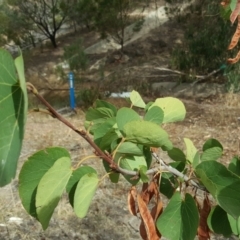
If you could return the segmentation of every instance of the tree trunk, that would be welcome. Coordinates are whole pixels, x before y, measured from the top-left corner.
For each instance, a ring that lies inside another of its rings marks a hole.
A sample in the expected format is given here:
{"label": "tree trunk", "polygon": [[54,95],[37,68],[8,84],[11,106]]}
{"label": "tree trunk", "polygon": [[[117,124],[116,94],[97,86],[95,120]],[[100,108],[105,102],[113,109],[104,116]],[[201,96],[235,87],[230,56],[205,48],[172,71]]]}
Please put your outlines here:
{"label": "tree trunk", "polygon": [[54,48],[55,48],[59,47],[57,46],[56,37],[55,35],[51,35],[49,38]]}

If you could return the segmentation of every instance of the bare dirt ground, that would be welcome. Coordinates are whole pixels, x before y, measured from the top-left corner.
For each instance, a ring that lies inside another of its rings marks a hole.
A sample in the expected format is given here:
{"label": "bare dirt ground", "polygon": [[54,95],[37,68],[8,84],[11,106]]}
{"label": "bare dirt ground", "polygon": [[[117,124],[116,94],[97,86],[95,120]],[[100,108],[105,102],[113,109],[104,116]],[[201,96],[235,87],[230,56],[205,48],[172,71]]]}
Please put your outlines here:
{"label": "bare dirt ground", "polygon": [[[55,212],[48,229],[44,232],[41,228],[40,224],[34,219],[27,215],[20,202],[17,190],[18,182],[16,178],[11,185],[7,186],[0,191],[1,200],[0,215],[0,239],[60,239],[77,239],[81,240],[90,239],[97,239],[101,240],[116,239],[122,240],[129,239],[140,239],[135,221],[128,212],[126,203],[127,201],[127,192],[130,186],[122,179],[119,184],[115,185],[111,184],[108,179],[104,180],[97,192],[92,203],[87,217],[83,219],[78,219],[75,215],[68,201],[66,196],[63,197]],[[225,150],[224,155],[221,161],[225,163],[229,162],[232,156],[239,155],[240,141],[239,136],[240,132],[239,111],[239,99],[232,99],[232,96],[225,96],[209,101],[205,101],[200,104],[192,100],[183,100],[185,104],[188,113],[186,119],[180,123],[170,124],[165,126],[169,133],[171,139],[175,145],[183,149],[183,137],[187,137],[193,140],[194,143],[199,149],[207,138],[217,138],[223,145]],[[26,130],[25,138],[19,165],[19,169],[27,157],[36,151],[51,146],[61,146],[66,148],[70,151],[74,165],[82,158],[88,154],[91,154],[91,149],[78,135],[56,120],[39,113],[29,113]],[[84,117],[81,113],[68,119],[76,126],[80,128],[83,128]],[[98,174],[104,176],[104,171],[100,161],[92,159],[85,162],[98,169]],[[21,218],[22,223],[18,224],[10,221],[11,217],[16,217]],[[229,99],[231,104],[235,101],[235,106],[228,104]]]}
{"label": "bare dirt ground", "polygon": [[[17,177],[10,185],[0,189],[0,240],[18,240],[22,239],[35,240],[69,239],[90,240],[135,240],[140,239],[136,226],[127,209],[127,192],[130,186],[123,179],[116,185],[110,184],[109,180],[105,179],[98,189],[86,218],[80,220],[75,216],[66,196],[63,197],[55,212],[48,229],[44,232],[36,220],[27,215],[21,204],[17,191],[18,183]],[[221,162],[228,163],[234,155],[240,155],[240,110],[240,95],[224,94],[205,99],[182,99],[185,104],[187,111],[186,119],[182,122],[163,126],[169,132],[170,138],[177,147],[184,149],[183,140],[184,136],[190,138],[199,150],[207,138],[216,138],[221,142],[225,150]],[[117,52],[107,54],[108,61],[104,68],[104,74],[106,81],[102,86],[103,90],[109,89],[111,91],[115,89],[124,90],[130,85],[146,95],[147,100],[160,97],[161,93],[153,93],[150,86],[150,82],[161,81],[166,78],[156,77],[160,73],[148,70],[143,66],[169,66],[169,52],[174,44],[180,44],[182,33],[172,22],[163,26],[144,39],[139,40],[131,46],[126,47],[126,54],[130,59],[126,62],[116,61]],[[91,153],[91,149],[78,135],[56,120],[44,114],[29,112],[24,142],[19,164],[19,170],[28,156],[41,149],[51,146],[61,146],[66,148],[70,151],[74,165],[83,157]],[[68,88],[67,80],[57,78],[53,69],[53,65],[61,61],[62,48],[78,37],[83,37],[85,46],[90,45],[98,40],[98,35],[93,32],[83,32],[60,39],[60,47],[56,50],[47,47],[41,51],[37,49],[28,54],[26,64],[28,81],[32,82],[39,88],[46,88],[50,86],[56,88]],[[59,107],[68,104],[68,93],[64,91],[43,91],[46,97],[55,105]],[[85,82],[94,86],[93,79],[100,78],[97,70],[92,72],[88,71],[81,76],[85,80],[77,84],[77,88],[89,86]],[[68,118],[76,127],[83,128],[84,114],[79,110],[78,114]],[[98,169],[99,175],[104,175],[104,171],[100,161],[92,159],[85,163]],[[103,56],[90,56],[90,63],[94,63]],[[10,221],[12,217],[20,218],[20,223]],[[36,102],[30,96],[32,106],[37,106]],[[123,105],[122,100],[117,100],[117,105]],[[224,239],[215,236],[214,239]],[[174,77],[168,76],[169,81]]]}

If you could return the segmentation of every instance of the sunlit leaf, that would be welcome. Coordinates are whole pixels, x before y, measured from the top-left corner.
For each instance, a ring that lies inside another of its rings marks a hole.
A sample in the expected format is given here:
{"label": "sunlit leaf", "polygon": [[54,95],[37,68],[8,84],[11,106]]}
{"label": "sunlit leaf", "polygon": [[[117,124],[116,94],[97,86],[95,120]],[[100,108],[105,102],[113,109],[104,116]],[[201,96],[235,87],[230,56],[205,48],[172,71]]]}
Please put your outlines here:
{"label": "sunlit leaf", "polygon": [[98,184],[99,180],[96,174],[94,173],[88,173],[90,174],[85,174],[80,180],[75,191],[74,202],[74,210],[76,214],[79,218],[83,218],[85,217],[87,213],[93,197],[97,189]]}
{"label": "sunlit leaf", "polygon": [[145,121],[131,121],[125,125],[123,130],[126,140],[146,146],[156,147],[160,147],[164,146],[168,150],[172,149],[172,144],[169,139],[168,136],[167,132],[164,130],[158,125],[154,123]]}
{"label": "sunlit leaf", "polygon": [[117,150],[118,153],[122,153],[134,155],[143,155],[143,151],[135,144],[131,142],[123,142],[119,147]]}
{"label": "sunlit leaf", "polygon": [[57,160],[63,157],[71,158],[68,152],[65,148],[54,147],[52,148],[47,148],[38,152],[37,152],[30,157],[24,163],[19,175],[19,193],[23,206],[28,213],[33,217],[37,218],[36,208],[35,204],[36,198],[37,187],[41,179],[44,175],[54,164]]}
{"label": "sunlit leaf", "polygon": [[69,197],[69,201],[72,206],[73,206],[74,200],[74,196],[77,185],[79,181],[84,175],[89,173],[93,173],[97,174],[96,170],[93,168],[89,166],[83,166],[73,171],[71,176],[66,187],[66,191],[67,191]]}
{"label": "sunlit leaf", "polygon": [[56,161],[52,167],[47,171],[41,179],[39,183],[37,188],[36,201],[37,217],[41,224],[44,230],[48,227],[51,217],[64,191],[70,177],[72,173],[71,167],[71,163],[70,158],[66,157],[62,157]]}
{"label": "sunlit leaf", "polygon": [[191,162],[192,164],[193,162],[193,161],[195,157],[196,153],[197,155],[197,150],[193,143],[190,139],[186,138],[184,138],[184,140],[186,147],[186,156],[187,160]]}
{"label": "sunlit leaf", "polygon": [[130,95],[130,99],[133,106],[139,107],[141,108],[145,108],[146,105],[143,100],[139,93],[137,91],[133,90]]}
{"label": "sunlit leaf", "polygon": [[143,181],[141,182],[148,182],[149,180],[148,176],[146,175],[147,169],[147,167],[145,166],[140,166],[139,172],[141,180]]}
{"label": "sunlit leaf", "polygon": [[127,123],[132,122],[130,121],[140,120],[140,115],[139,117],[138,113],[133,110],[129,108],[124,107],[120,109],[119,109],[117,113],[116,119],[119,130],[122,131],[124,127]]}
{"label": "sunlit leaf", "polygon": [[184,105],[179,99],[171,97],[167,97],[163,98],[159,98],[155,100],[154,104],[151,105],[150,109],[155,106],[156,106],[160,107],[163,111],[164,112],[164,116],[163,123],[174,122],[178,121],[182,121],[185,117],[186,113],[186,110]]}
{"label": "sunlit leaf", "polygon": [[163,110],[159,107],[157,106],[155,106],[153,107],[147,111],[146,115],[144,116],[144,120],[147,121],[154,122],[152,123],[160,124],[162,123],[164,118],[164,114]]}

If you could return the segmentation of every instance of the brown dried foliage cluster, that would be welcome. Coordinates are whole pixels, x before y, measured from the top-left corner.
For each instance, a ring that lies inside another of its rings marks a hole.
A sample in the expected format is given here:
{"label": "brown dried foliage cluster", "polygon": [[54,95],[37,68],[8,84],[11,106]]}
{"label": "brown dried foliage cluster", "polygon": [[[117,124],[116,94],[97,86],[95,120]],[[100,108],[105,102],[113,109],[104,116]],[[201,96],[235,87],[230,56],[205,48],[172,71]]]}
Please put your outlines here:
{"label": "brown dried foliage cluster", "polygon": [[[156,221],[162,212],[163,208],[163,204],[160,198],[159,190],[157,182],[158,182],[159,175],[154,178],[152,182],[148,183],[143,183],[143,186],[141,192],[137,192],[135,185],[131,188],[128,194],[128,207],[131,214],[135,216],[139,215],[141,219],[141,223],[139,229],[140,234],[143,240],[160,240],[161,236],[156,226]],[[148,204],[151,202],[153,206],[150,210]],[[154,199],[154,201],[150,201]]]}
{"label": "brown dried foliage cluster", "polygon": [[[143,240],[157,240],[161,239],[161,234],[156,227],[156,222],[158,218],[163,212],[163,203],[160,196],[159,187],[159,180],[160,174],[157,174],[150,183],[144,183],[140,192],[138,192],[135,186],[132,186],[128,193],[128,206],[129,212],[133,215],[141,218],[141,223],[139,229],[140,234]],[[207,219],[209,214],[211,210],[211,204],[206,194],[202,204],[199,203],[196,197],[195,198],[196,203],[198,207],[200,220],[197,232],[198,238],[200,240],[210,240],[210,230],[207,224]]]}
{"label": "brown dried foliage cluster", "polygon": [[206,240],[210,239],[210,230],[207,224],[207,219],[209,214],[211,210],[211,205],[209,200],[207,196],[207,194],[204,199],[202,208],[201,208],[198,203],[198,206],[200,217],[199,225],[198,230],[198,239],[201,240]]}
{"label": "brown dried foliage cluster", "polygon": [[[234,48],[237,44],[239,40],[240,36],[240,14],[239,16],[240,10],[240,0],[238,0],[235,8],[233,12],[232,12],[230,16],[230,20],[232,24],[234,23],[237,18],[238,20],[238,24],[235,32],[233,36],[229,45],[228,50],[230,50]],[[239,61],[240,57],[240,51],[239,51],[236,56],[235,58],[230,58],[227,60],[229,64],[233,64]],[[226,0],[221,3],[222,6],[225,7],[229,5],[230,4],[230,0]]]}

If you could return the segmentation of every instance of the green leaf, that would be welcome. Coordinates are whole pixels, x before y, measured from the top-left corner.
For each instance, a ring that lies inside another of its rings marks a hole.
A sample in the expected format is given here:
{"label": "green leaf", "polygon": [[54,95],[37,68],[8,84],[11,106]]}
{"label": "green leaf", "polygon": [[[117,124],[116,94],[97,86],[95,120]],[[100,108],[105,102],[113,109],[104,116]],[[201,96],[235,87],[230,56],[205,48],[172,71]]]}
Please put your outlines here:
{"label": "green leaf", "polygon": [[215,139],[209,139],[204,143],[203,147],[203,151],[207,151],[205,150],[216,147],[221,148],[223,151],[223,147],[219,141]]}
{"label": "green leaf", "polygon": [[[24,63],[22,53],[19,47],[20,55],[15,59],[14,63],[17,70],[20,86],[22,90],[24,97],[24,103],[25,101],[24,108],[25,106],[24,110],[26,114],[28,110],[28,98],[26,84],[24,69]],[[25,120],[26,122],[26,118],[25,116]]]}
{"label": "green leaf", "polygon": [[138,113],[133,110],[129,108],[124,107],[120,109],[119,109],[117,113],[116,119],[118,127],[119,130],[122,131],[124,127],[127,123],[132,122],[130,121],[140,120],[140,115],[139,117]]}
{"label": "green leaf", "polygon": [[93,131],[94,135],[94,141],[98,142],[110,129],[112,129],[113,126],[116,122],[115,116],[114,118],[110,118],[104,121],[106,122],[103,123],[98,125],[98,127]]}
{"label": "green leaf", "polygon": [[90,107],[86,113],[86,119],[87,121],[91,121],[99,119],[105,119],[114,117],[114,113],[111,109],[104,107],[98,108],[96,109],[91,107],[91,109]]}
{"label": "green leaf", "polygon": [[115,116],[117,112],[117,108],[112,104],[103,100],[101,100],[97,99],[96,102],[96,108],[101,108],[103,107],[111,109],[114,114]]}
{"label": "green leaf", "polygon": [[147,164],[148,170],[150,168],[152,161],[152,154],[150,148],[150,147],[143,146],[143,153]]}
{"label": "green leaf", "polygon": [[186,161],[186,157],[184,153],[178,148],[174,148],[176,147],[172,148],[172,149],[168,151],[168,155],[172,160],[177,161],[181,161],[185,162]]}
{"label": "green leaf", "polygon": [[215,161],[221,157],[222,156],[222,152],[223,152],[221,148],[217,147],[211,147],[213,148],[209,148],[204,151],[201,156],[201,161]]}
{"label": "green leaf", "polygon": [[232,232],[232,231],[228,217],[227,213],[219,206],[217,206],[212,208],[207,220],[208,225],[211,231],[217,234],[220,234],[224,236],[224,237],[228,237],[231,236]]}
{"label": "green leaf", "polygon": [[97,189],[98,184],[99,180],[96,174],[94,173],[88,173],[90,174],[85,174],[80,180],[75,191],[74,202],[74,210],[76,214],[79,218],[84,218],[86,215],[93,197]]}
{"label": "green leaf", "polygon": [[147,183],[149,180],[148,176],[146,174],[147,170],[148,170],[146,166],[140,166],[139,172],[141,180],[143,181],[141,182]]}
{"label": "green leaf", "polygon": [[150,101],[151,102],[147,103],[145,107],[145,111],[148,111],[150,107],[151,107],[154,102]]}
{"label": "green leaf", "polygon": [[114,129],[110,129],[101,139],[97,144],[101,149],[102,150],[110,150],[111,148],[111,146],[112,142],[113,142],[119,138],[119,137],[115,130]]}
{"label": "green leaf", "polygon": [[160,98],[156,99],[154,103],[150,108],[150,109],[155,106],[156,106],[160,107],[163,111],[164,112],[164,116],[163,123],[174,122],[178,121],[182,121],[184,119],[186,114],[186,110],[184,105],[179,99],[171,97],[166,97],[164,98]]}
{"label": "green leaf", "polygon": [[144,120],[147,121],[149,121],[157,124],[161,124],[163,122],[164,114],[163,110],[157,106],[152,107],[150,110],[147,111],[147,112],[145,116],[144,115]]}
{"label": "green leaf", "polygon": [[23,139],[27,113],[27,102],[26,89],[24,81],[24,75],[21,63],[17,59],[16,66],[18,71],[19,77],[19,81],[17,78],[14,62],[11,56],[7,51],[0,49],[0,117],[0,121],[1,125],[0,130],[0,186],[4,186],[9,183],[14,178],[16,173],[17,163],[20,153]]}
{"label": "green leaf", "polygon": [[240,158],[237,156],[235,156],[231,161],[228,167],[229,170],[239,176],[240,176]]}
{"label": "green leaf", "polygon": [[41,224],[44,230],[48,227],[51,217],[64,191],[70,177],[72,173],[71,166],[71,162],[70,158],[66,157],[62,157],[56,161],[52,167],[46,172],[40,181],[37,190],[36,199],[37,217]]}
{"label": "green leaf", "polygon": [[[120,163],[119,164],[121,168],[129,170],[138,172],[139,171],[141,166],[147,166],[145,159],[143,156],[126,156],[118,154],[116,154],[115,157],[114,161],[118,163]],[[124,175],[123,175],[125,179],[133,185],[135,185],[138,183],[139,179],[132,179],[132,176]]]}
{"label": "green leaf", "polygon": [[173,240],[185,239],[189,240],[193,240],[196,236],[199,219],[198,212],[195,202],[192,196],[187,193],[184,200],[181,199],[181,194],[177,191],[170,200],[166,208],[157,220],[156,226],[163,237]]}
{"label": "green leaf", "polygon": [[123,142],[119,147],[117,150],[118,154],[119,153],[134,155],[143,155],[143,151],[135,144],[130,142]]}
{"label": "green leaf", "polygon": [[164,130],[158,125],[154,123],[145,121],[131,121],[125,125],[123,131],[125,135],[126,140],[132,142],[146,146],[156,147],[160,147],[164,146],[165,147],[169,150],[172,148],[172,144],[169,139],[168,136],[167,132]]}
{"label": "green leaf", "polygon": [[118,183],[120,175],[121,174],[117,172],[113,172],[111,168],[110,168],[108,163],[107,162],[103,160],[103,165],[107,173],[111,172],[111,174],[109,174],[109,177],[112,183]]}
{"label": "green leaf", "polygon": [[193,163],[193,161],[197,153],[197,150],[193,143],[190,139],[186,138],[184,138],[184,140],[186,147],[186,157],[189,162]]}
{"label": "green leaf", "polygon": [[231,216],[232,215],[227,214],[228,219],[231,229],[233,233],[234,234],[238,236],[240,234],[238,226],[240,222],[240,217],[236,219]]}
{"label": "green leaf", "polygon": [[65,148],[54,147],[52,148],[47,148],[38,152],[34,154],[24,163],[19,175],[19,193],[23,206],[28,213],[33,217],[37,218],[35,202],[36,197],[37,187],[41,179],[44,175],[54,164],[57,160],[63,157],[71,158],[68,152]]}
{"label": "green leaf", "polygon": [[179,172],[183,172],[185,168],[186,162],[180,161],[174,161],[176,162],[172,162],[168,164],[174,168],[176,168]]}
{"label": "green leaf", "polygon": [[198,177],[207,189],[217,201],[217,202],[224,210],[235,218],[240,216],[240,204],[239,206],[240,198],[240,191],[239,193],[240,185],[240,178],[230,171],[223,165],[215,161],[204,161],[197,166],[195,170]]}
{"label": "green leaf", "polygon": [[206,141],[203,146],[203,153],[201,157],[202,162],[203,161],[207,161],[211,160],[215,161],[216,160],[222,156],[223,148],[223,147],[219,141],[215,139],[210,139]]}
{"label": "green leaf", "polygon": [[176,183],[175,179],[173,175],[169,173],[162,173],[161,179],[160,186],[159,188],[161,193],[165,195],[168,199],[172,198],[173,194],[174,194],[176,189],[178,186],[174,186],[176,185]]}
{"label": "green leaf", "polygon": [[84,175],[89,173],[93,173],[97,174],[96,170],[89,166],[83,166],[73,171],[73,172],[70,178],[66,187],[66,191],[67,191],[69,197],[69,201],[72,206],[73,206],[74,200],[74,196],[77,185],[79,181]]}
{"label": "green leaf", "polygon": [[140,95],[137,91],[133,90],[130,95],[130,98],[132,105],[140,108],[145,108],[146,105]]}

